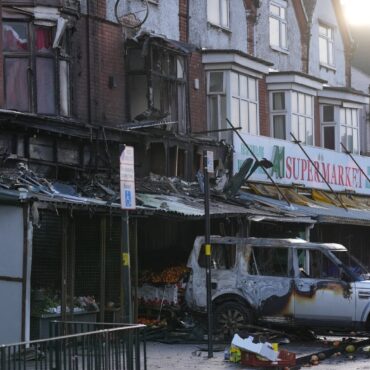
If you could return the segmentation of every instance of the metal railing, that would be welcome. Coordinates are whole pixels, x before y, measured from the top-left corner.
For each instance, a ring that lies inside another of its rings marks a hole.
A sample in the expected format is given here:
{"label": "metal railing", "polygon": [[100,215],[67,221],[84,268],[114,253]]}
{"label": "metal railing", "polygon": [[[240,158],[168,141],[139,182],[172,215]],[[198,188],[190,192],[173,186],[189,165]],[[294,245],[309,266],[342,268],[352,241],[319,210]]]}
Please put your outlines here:
{"label": "metal railing", "polygon": [[0,346],[0,370],[127,370],[147,370],[146,352],[145,325],[138,325],[78,322],[59,322],[55,321],[50,323],[50,338]]}

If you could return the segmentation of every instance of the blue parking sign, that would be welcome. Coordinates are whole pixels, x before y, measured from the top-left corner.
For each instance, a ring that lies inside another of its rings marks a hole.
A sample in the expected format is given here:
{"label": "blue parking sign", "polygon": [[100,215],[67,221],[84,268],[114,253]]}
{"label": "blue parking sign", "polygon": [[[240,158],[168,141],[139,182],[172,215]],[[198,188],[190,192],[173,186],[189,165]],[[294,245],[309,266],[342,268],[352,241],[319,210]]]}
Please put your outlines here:
{"label": "blue parking sign", "polygon": [[125,190],[125,204],[127,208],[128,208],[132,207],[132,195],[130,190]]}

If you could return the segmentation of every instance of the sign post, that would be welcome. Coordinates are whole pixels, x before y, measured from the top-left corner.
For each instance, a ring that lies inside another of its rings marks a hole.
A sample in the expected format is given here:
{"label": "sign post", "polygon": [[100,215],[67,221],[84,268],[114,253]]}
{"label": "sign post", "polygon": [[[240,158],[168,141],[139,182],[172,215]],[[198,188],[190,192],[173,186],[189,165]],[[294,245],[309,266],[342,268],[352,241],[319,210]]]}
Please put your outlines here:
{"label": "sign post", "polygon": [[204,150],[203,153],[204,178],[205,214],[205,246],[206,268],[206,281],[207,303],[208,332],[208,358],[213,358],[213,327],[212,323],[213,319],[212,313],[211,270],[211,255],[210,232],[210,216],[209,203],[210,199],[209,192],[209,181],[208,174],[214,172],[213,165],[213,152]]}
{"label": "sign post", "polygon": [[129,234],[129,214],[128,210],[132,210],[136,208],[135,191],[134,155],[134,148],[126,145],[120,156],[120,185],[121,207],[124,211],[121,220],[121,293],[120,297],[121,309],[121,318],[124,323],[132,323],[132,305],[131,282],[130,257]]}

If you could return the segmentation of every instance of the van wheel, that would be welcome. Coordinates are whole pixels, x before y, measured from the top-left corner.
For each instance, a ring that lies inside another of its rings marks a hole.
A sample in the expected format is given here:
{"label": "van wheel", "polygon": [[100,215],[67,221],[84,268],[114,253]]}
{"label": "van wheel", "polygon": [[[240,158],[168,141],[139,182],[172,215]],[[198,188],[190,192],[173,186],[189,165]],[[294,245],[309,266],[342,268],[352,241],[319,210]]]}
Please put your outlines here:
{"label": "van wheel", "polygon": [[229,302],[225,302],[215,307],[214,318],[215,332],[219,334],[223,334],[225,337],[230,338],[236,333],[240,332],[247,325],[252,322],[252,314],[250,310],[242,304],[238,302]]}

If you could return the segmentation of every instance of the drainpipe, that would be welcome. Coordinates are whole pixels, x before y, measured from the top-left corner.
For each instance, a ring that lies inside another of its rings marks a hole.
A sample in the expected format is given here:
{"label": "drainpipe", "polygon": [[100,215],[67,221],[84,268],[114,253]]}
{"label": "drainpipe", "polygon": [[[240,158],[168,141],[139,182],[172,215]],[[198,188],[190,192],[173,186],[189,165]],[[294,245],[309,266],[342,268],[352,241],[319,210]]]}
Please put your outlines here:
{"label": "drainpipe", "polygon": [[87,100],[88,110],[88,123],[91,124],[92,122],[92,118],[91,109],[92,105],[91,103],[92,99],[91,88],[91,80],[90,82],[91,74],[91,64],[90,57],[91,59],[90,40],[90,1],[88,0],[86,2],[86,8],[87,12],[86,19],[86,42],[87,64],[87,84],[88,92],[87,96],[88,102]]}

